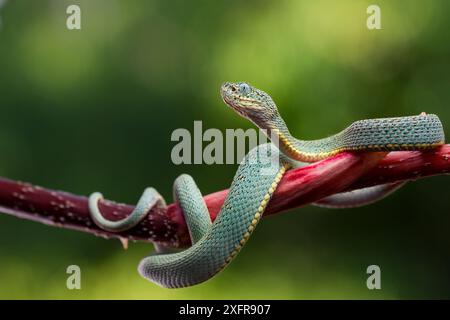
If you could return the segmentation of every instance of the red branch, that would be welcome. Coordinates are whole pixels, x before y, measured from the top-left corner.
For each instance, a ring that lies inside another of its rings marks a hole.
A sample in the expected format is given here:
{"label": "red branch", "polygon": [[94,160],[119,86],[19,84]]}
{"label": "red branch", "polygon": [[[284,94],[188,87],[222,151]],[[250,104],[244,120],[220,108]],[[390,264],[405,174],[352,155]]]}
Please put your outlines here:
{"label": "red branch", "polygon": [[[423,152],[409,151],[385,153],[344,153],[299,169],[288,171],[283,178],[273,196],[265,215],[274,214],[311,203],[332,194],[385,183],[407,180],[413,180],[427,176],[450,173],[450,145],[445,145],[434,150]],[[171,204],[162,209],[152,209],[146,219],[133,229],[119,234],[110,233],[97,227],[89,217],[86,197],[73,195],[65,192],[46,189],[26,183],[13,181],[0,178],[0,212],[54,226],[79,230],[108,238],[112,237],[151,242],[159,242],[176,247],[187,246],[190,242],[187,229],[180,207],[176,204]],[[106,218],[116,220],[121,219],[130,214],[134,206],[105,201],[100,202],[100,209]],[[204,197],[212,219],[214,220],[229,190],[223,190]]]}

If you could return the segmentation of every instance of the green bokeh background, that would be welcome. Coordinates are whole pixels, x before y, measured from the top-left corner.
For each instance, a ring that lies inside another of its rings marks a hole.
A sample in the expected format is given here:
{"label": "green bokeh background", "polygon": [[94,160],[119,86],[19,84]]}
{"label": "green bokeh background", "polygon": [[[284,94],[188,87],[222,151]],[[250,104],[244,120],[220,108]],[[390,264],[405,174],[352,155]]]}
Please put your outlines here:
{"label": "green bokeh background", "polygon": [[[252,128],[251,124],[224,106],[217,91],[223,81],[247,81],[269,92],[274,98],[295,136],[306,138],[318,138],[333,134],[357,119],[417,114],[422,111],[439,114],[450,137],[450,25],[448,1],[396,1],[248,0],[153,1],[136,0],[36,1],[15,0],[7,2],[0,10],[0,175],[82,195],[99,189],[112,200],[134,203],[146,185],[154,186],[171,202],[172,181],[182,172],[192,174],[205,194],[228,187],[236,169],[236,165],[172,165],[170,157],[172,131],[177,128],[193,129],[193,120],[202,120],[204,128]],[[74,231],[54,228],[0,214],[0,298],[7,299],[90,299],[111,298],[156,299],[266,298],[283,299],[346,298],[450,298],[450,252],[449,177],[439,176],[411,183],[384,201],[364,208],[337,211],[309,206],[264,220],[242,253],[222,274],[199,286],[176,290],[162,289],[140,278],[136,271],[137,262],[153,249],[147,244],[134,244],[125,252],[117,242]],[[82,12],[82,31],[68,31],[65,26],[66,9],[69,4],[80,4]],[[382,30],[369,31],[366,27],[366,7],[374,2],[382,9]],[[382,273],[382,290],[369,291],[366,287],[366,267],[372,264],[380,265]],[[66,290],[66,266],[78,264],[82,270],[82,290]]]}

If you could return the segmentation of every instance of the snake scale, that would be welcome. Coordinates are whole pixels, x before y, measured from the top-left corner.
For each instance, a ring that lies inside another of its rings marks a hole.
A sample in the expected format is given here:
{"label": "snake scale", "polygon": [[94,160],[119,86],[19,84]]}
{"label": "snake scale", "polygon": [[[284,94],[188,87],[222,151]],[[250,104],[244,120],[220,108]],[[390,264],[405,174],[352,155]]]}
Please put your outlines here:
{"label": "snake scale", "polygon": [[[344,151],[382,151],[431,149],[444,143],[444,134],[442,125],[437,115],[423,114],[415,116],[362,120],[353,123],[338,134],[319,140],[304,141],[296,139],[291,135],[274,102],[270,96],[246,83],[224,83],[221,88],[221,96],[227,105],[265,131],[273,143],[276,138],[278,149],[271,144],[263,144],[251,150],[246,156],[238,168],[230,188],[229,193],[214,223],[212,223],[201,194],[193,179],[189,175],[183,174],[174,181],[174,198],[180,204],[188,226],[192,242],[192,246],[183,251],[172,253],[162,252],[146,257],[140,262],[138,270],[143,277],[167,288],[177,288],[190,286],[206,281],[222,270],[233,260],[252,234],[285,171],[293,167],[323,159]],[[89,207],[92,219],[99,227],[115,232],[127,230],[137,225],[153,206],[165,206],[165,202],[154,188],[146,188],[135,209],[128,217],[118,221],[110,221],[104,218],[98,208],[98,202],[103,196],[97,192],[92,194],[89,199]],[[345,207],[362,205],[379,199],[398,188],[402,184],[392,184],[364,189],[351,193],[338,194],[324,199],[317,204],[331,207]],[[275,170],[263,170],[269,167]]]}

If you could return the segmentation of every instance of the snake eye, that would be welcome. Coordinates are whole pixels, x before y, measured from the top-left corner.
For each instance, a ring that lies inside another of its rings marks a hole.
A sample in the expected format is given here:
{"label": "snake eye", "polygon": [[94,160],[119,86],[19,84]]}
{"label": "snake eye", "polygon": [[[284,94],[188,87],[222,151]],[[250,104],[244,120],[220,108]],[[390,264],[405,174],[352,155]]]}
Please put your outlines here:
{"label": "snake eye", "polygon": [[249,93],[250,93],[251,89],[249,85],[246,83],[243,83],[239,84],[239,89],[241,93],[245,95]]}

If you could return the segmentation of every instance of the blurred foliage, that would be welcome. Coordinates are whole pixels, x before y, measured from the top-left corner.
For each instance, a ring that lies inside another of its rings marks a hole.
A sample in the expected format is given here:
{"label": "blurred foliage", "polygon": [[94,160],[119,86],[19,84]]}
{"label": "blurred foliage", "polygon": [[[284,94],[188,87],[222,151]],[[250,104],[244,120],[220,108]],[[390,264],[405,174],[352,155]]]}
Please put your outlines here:
{"label": "blurred foliage", "polygon": [[[0,32],[0,175],[81,194],[99,190],[112,199],[133,204],[146,185],[154,186],[171,202],[172,181],[183,171],[193,175],[204,194],[228,187],[236,169],[235,165],[172,165],[170,133],[177,128],[193,129],[193,120],[203,120],[203,128],[251,128],[251,124],[224,107],[217,92],[222,81],[247,81],[269,92],[276,100],[292,132],[300,138],[320,138],[336,132],[357,119],[417,114],[423,111],[440,115],[449,136],[450,117],[449,2],[445,0],[419,1],[375,1],[382,9],[382,30],[370,31],[366,28],[366,8],[372,1],[277,0],[121,1],[116,0],[50,1],[15,0],[6,2],[1,9],[2,26]],[[448,195],[449,177],[440,176],[414,182],[382,202],[360,209],[334,211],[313,207],[306,207],[265,220],[239,257],[219,276],[199,286],[177,290],[162,289],[140,278],[136,271],[138,261],[152,250],[148,244],[132,244],[128,251],[123,251],[118,241],[108,241],[78,232],[58,229],[0,214],[0,298],[65,298],[74,299],[107,298],[165,299],[184,298],[286,298],[290,299],[335,298],[450,298],[450,221]],[[80,4],[82,12],[82,31],[68,31],[65,26],[66,9],[69,4]],[[77,263],[82,269],[82,291],[66,290],[66,266]],[[380,264],[382,272],[382,290],[369,291],[366,287],[366,267],[372,264]]]}

